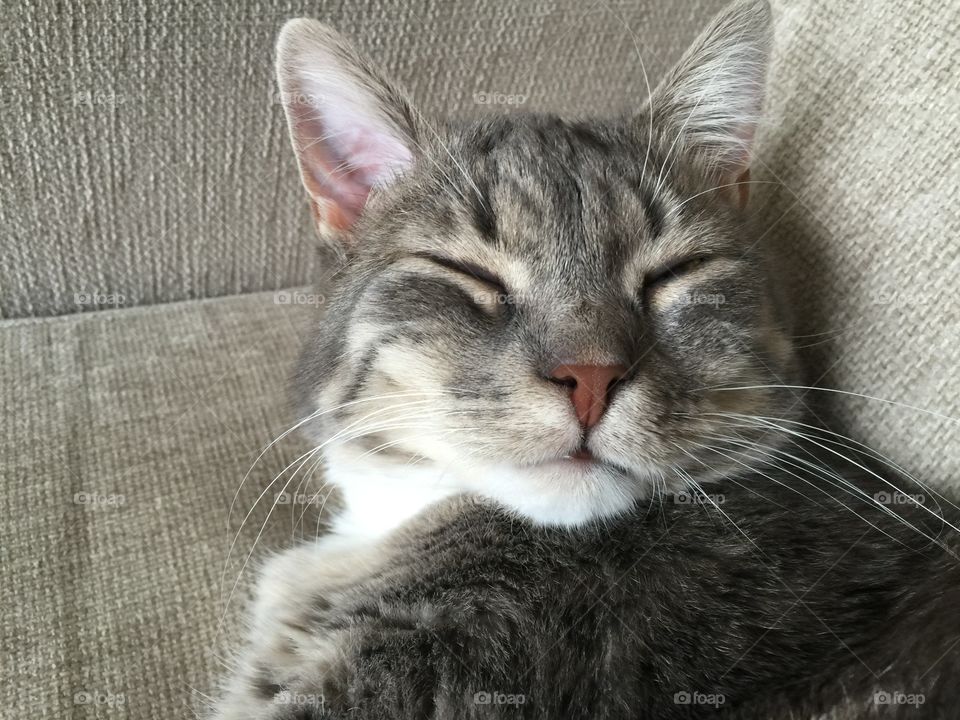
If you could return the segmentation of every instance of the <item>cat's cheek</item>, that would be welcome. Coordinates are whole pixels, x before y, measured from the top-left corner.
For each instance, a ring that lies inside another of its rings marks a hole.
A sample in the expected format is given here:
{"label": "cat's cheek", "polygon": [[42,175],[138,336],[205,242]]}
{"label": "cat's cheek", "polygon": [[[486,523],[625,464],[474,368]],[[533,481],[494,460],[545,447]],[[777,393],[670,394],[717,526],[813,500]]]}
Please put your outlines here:
{"label": "cat's cheek", "polygon": [[603,420],[596,428],[591,439],[591,447],[598,456],[617,464],[629,468],[642,478],[660,473],[664,463],[673,458],[674,448],[662,439],[674,431],[671,422],[675,412],[685,408],[671,389],[672,382],[664,378],[647,376],[636,380],[633,384],[621,390],[609,408]]}

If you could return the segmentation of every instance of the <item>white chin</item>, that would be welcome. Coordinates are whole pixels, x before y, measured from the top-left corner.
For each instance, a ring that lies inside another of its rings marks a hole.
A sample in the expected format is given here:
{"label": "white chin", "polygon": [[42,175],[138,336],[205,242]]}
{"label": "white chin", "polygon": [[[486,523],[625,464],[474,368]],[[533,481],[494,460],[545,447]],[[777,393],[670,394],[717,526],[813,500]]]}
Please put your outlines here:
{"label": "white chin", "polygon": [[616,515],[630,508],[645,492],[648,484],[613,467],[599,463],[568,460],[559,460],[534,466],[497,465],[484,468],[471,468],[468,490],[492,499],[536,523],[546,525],[575,526],[597,519]]}

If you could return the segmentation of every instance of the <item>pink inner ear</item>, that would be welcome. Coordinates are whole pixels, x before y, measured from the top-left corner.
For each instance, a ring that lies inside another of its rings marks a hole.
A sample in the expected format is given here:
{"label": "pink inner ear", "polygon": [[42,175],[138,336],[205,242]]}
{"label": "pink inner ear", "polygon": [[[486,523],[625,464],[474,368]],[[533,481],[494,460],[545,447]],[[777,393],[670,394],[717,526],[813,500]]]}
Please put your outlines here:
{"label": "pink inner ear", "polygon": [[320,219],[337,230],[348,230],[360,215],[373,188],[388,181],[412,163],[410,150],[397,138],[385,131],[369,116],[334,106],[321,108],[303,104],[290,109],[295,119],[294,131],[300,148],[300,162],[305,186],[316,204]]}

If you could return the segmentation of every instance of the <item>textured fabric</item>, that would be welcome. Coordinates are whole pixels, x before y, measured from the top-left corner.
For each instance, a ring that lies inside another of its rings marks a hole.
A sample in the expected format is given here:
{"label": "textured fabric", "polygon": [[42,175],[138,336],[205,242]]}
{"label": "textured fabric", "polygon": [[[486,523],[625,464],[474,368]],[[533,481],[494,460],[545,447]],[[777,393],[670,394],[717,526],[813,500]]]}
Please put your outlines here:
{"label": "textured fabric", "polygon": [[[191,688],[210,693],[222,641],[215,635],[223,606],[219,592],[222,571],[227,595],[281,487],[279,483],[257,504],[259,494],[302,449],[303,440],[281,441],[255,466],[227,523],[232,497],[260,450],[291,424],[285,401],[288,371],[300,342],[301,308],[273,303],[273,293],[39,320],[11,321],[0,326],[0,366],[4,423],[0,427],[0,517],[0,635],[5,677],[0,686],[0,705],[14,717],[50,718],[81,717],[178,718],[203,705]],[[260,542],[275,549],[287,542],[301,511],[312,507],[307,490],[290,484]],[[257,508],[244,524],[229,565],[224,566],[229,546],[245,515],[256,504]],[[243,579],[229,609],[240,610],[246,600]],[[312,514],[303,529],[311,533]]]}
{"label": "textured fabric", "polygon": [[[839,415],[844,431],[886,454],[925,481],[960,484],[960,419],[960,393],[960,291],[956,282],[960,267],[960,78],[960,2],[885,0],[871,3],[825,0],[776,2],[776,35],[768,117],[752,179],[776,183],[754,185],[758,227],[782,263],[788,296],[796,299],[797,343],[806,347],[811,383],[881,398],[889,402],[812,391],[809,402],[825,401]],[[922,408],[926,413],[890,402]]]}
{"label": "textured fabric", "polygon": [[0,317],[38,316],[271,289],[309,283],[316,269],[310,243],[313,236],[275,85],[272,48],[283,20],[303,14],[327,21],[349,36],[405,85],[428,114],[457,116],[522,107],[587,113],[617,110],[639,103],[647,95],[634,40],[623,24],[633,28],[653,82],[682,51],[705,21],[725,0],[696,0],[680,3],[622,1],[587,4],[575,1],[445,0],[208,3],[179,0],[168,2],[54,3],[48,0],[2,4],[0,55],[5,110],[0,171],[0,225],[5,243],[0,272]]}
{"label": "textured fabric", "polygon": [[[260,449],[290,424],[283,393],[306,308],[274,304],[272,293],[143,308],[131,306],[298,284],[314,273],[308,221],[272,88],[271,45],[281,20],[300,13],[331,20],[405,81],[430,111],[458,113],[503,108],[473,104],[475,92],[530,95],[525,106],[601,112],[645,94],[632,40],[616,15],[627,17],[653,76],[658,75],[719,3],[357,3],[301,5],[167,3],[55,4],[33,0],[13,18],[14,4],[4,4],[0,66],[4,95],[3,149],[0,155],[0,311],[5,317],[72,313],[117,303],[125,309],[0,323],[0,473],[3,520],[0,524],[0,644],[5,662],[0,704],[18,717],[185,717],[218,670],[221,571],[240,521],[273,477],[304,450],[301,441],[285,439],[256,466],[226,522],[234,492]],[[958,49],[959,3],[895,0],[875,2],[778,1],[770,120],[762,136],[755,180],[753,204],[764,240],[788,261],[783,283],[796,299],[797,330],[812,362],[811,380],[960,417],[958,297]],[[837,396],[848,430],[931,482],[960,480],[958,423],[900,406]],[[247,520],[224,574],[228,591],[272,504],[274,487]],[[282,501],[259,542],[266,548],[282,545],[303,508]],[[237,630],[233,611],[225,632]]]}

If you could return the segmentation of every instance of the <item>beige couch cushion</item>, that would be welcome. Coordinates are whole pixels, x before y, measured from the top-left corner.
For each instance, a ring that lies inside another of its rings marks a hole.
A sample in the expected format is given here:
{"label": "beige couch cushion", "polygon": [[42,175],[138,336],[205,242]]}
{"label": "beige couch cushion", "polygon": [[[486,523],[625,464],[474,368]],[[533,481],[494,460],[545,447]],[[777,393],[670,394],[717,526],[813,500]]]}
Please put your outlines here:
{"label": "beige couch cushion", "polygon": [[[229,526],[226,520],[233,495],[260,449],[292,423],[286,412],[286,380],[300,340],[301,308],[274,304],[272,293],[231,298],[0,324],[4,423],[0,425],[3,489],[0,498],[0,646],[4,655],[4,679],[0,686],[0,705],[19,718],[107,717],[158,718],[189,717],[196,698],[191,688],[210,693],[219,645],[215,636],[222,607],[219,592],[222,571],[228,593],[276,495],[272,491],[247,521],[227,568],[223,560],[244,516],[271,479],[302,450],[302,441],[284,442],[262,458],[241,493]],[[290,541],[294,503],[280,501],[261,543],[275,549]],[[245,600],[243,584],[231,607],[240,611]],[[233,632],[237,616],[231,613],[227,629]]]}
{"label": "beige couch cushion", "polygon": [[850,0],[782,0],[776,3],[776,39],[768,122],[758,151],[760,162],[753,179],[782,183],[755,186],[758,227],[788,270],[784,276],[795,305],[799,344],[808,346],[809,382],[881,398],[889,402],[812,391],[807,400],[828,400],[847,432],[885,453],[926,481],[960,485],[960,205],[960,42],[960,1],[888,0],[866,3]]}

